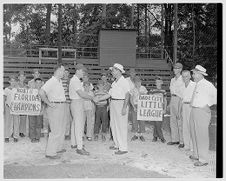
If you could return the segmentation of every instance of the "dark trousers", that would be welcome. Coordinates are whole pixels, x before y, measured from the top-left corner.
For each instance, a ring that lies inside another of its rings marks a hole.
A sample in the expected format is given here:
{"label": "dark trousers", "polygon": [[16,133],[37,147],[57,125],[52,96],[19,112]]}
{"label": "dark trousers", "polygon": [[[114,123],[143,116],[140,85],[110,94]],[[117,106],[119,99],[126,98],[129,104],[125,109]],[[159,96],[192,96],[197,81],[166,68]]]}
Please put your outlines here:
{"label": "dark trousers", "polygon": [[154,125],[154,128],[153,137],[159,137],[160,139],[164,139],[161,127],[162,127],[162,121],[153,121]]}
{"label": "dark trousers", "polygon": [[37,116],[31,116],[27,117],[29,118],[29,133],[30,139],[40,139],[41,135],[41,130],[43,122],[43,116],[39,115]]}
{"label": "dark trousers", "polygon": [[106,133],[107,131],[108,121],[108,117],[107,106],[96,106],[96,117],[94,127],[94,134],[99,134],[100,128],[102,125],[102,133]]}
{"label": "dark trousers", "polygon": [[131,108],[132,118],[132,132],[139,133],[144,133],[145,131],[145,121],[143,121],[137,120],[137,112],[135,112],[133,108]]}

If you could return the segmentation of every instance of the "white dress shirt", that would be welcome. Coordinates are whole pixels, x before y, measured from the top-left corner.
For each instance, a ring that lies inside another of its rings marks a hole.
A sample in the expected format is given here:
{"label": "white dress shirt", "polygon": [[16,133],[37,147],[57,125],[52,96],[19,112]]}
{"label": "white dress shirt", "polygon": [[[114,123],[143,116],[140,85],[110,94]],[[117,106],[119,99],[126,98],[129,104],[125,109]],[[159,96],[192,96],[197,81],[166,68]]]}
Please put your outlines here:
{"label": "white dress shirt", "polygon": [[80,97],[77,93],[78,90],[80,90],[84,91],[83,83],[81,82],[79,78],[75,75],[71,78],[69,85],[69,95],[70,99],[82,99],[82,97]]}
{"label": "white dress shirt", "polygon": [[191,105],[195,107],[203,107],[207,105],[210,106],[217,103],[217,90],[212,83],[203,78],[203,79],[198,82],[197,81],[197,86],[194,93],[194,97]]}
{"label": "white dress shirt", "polygon": [[130,87],[128,82],[122,75],[117,82],[115,81],[113,82],[110,91],[109,89],[109,93],[113,99],[125,99],[126,93],[128,93],[130,91]]}
{"label": "white dress shirt", "polygon": [[62,81],[57,79],[56,77],[52,76],[53,77],[49,79],[41,88],[42,89],[45,91],[48,98],[50,102],[62,102],[66,101],[66,99],[64,89],[62,83]]}
{"label": "white dress shirt", "polygon": [[185,83],[184,83],[181,75],[176,79],[175,77],[171,79],[170,86],[170,93],[173,94],[174,94],[180,97],[181,98],[183,97],[183,93],[185,88]]}
{"label": "white dress shirt", "polygon": [[190,81],[187,87],[185,87],[183,94],[182,102],[191,102],[191,100],[196,84],[196,83],[190,80]]}

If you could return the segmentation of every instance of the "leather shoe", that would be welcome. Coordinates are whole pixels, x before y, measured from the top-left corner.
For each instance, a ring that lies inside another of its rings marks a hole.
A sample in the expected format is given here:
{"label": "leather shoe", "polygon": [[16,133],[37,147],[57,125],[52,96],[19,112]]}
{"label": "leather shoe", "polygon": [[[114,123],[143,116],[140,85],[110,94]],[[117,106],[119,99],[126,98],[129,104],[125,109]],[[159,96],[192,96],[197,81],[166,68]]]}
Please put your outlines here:
{"label": "leather shoe", "polygon": [[76,152],[81,155],[89,155],[91,154],[84,149],[77,149]]}
{"label": "leather shoe", "polygon": [[179,144],[178,148],[184,148],[184,144]]}
{"label": "leather shoe", "polygon": [[66,152],[66,149],[63,149],[57,152],[58,153],[62,153]]}
{"label": "leather shoe", "polygon": [[123,151],[119,150],[115,152],[115,154],[119,155],[128,153],[128,151]]}
{"label": "leather shoe", "polygon": [[134,135],[131,139],[131,141],[136,141],[134,140],[138,139],[138,136]]}
{"label": "leather shoe", "polygon": [[209,164],[207,163],[205,163],[203,162],[198,161],[194,163],[194,166],[205,166]]}
{"label": "leather shoe", "polygon": [[109,149],[114,150],[118,150],[118,148],[114,146],[110,146]]}
{"label": "leather shoe", "polygon": [[77,147],[77,145],[71,145],[71,146],[72,149],[76,149]]}
{"label": "leather shoe", "polygon": [[5,138],[5,143],[9,143],[9,138]]}
{"label": "leather shoe", "polygon": [[163,138],[162,140],[161,138],[161,142],[164,143],[167,141]]}
{"label": "leather shoe", "polygon": [[16,138],[14,138],[14,142],[18,142],[18,139]]}
{"label": "leather shoe", "polygon": [[140,139],[143,143],[145,140],[146,139],[142,136],[140,136]]}
{"label": "leather shoe", "polygon": [[168,142],[167,145],[172,145],[179,144],[179,142]]}
{"label": "leather shoe", "polygon": [[153,142],[157,142],[157,137],[153,137],[152,143]]}
{"label": "leather shoe", "polygon": [[60,159],[60,156],[56,155],[54,156],[50,156],[46,155],[45,157],[51,159]]}
{"label": "leather shoe", "polygon": [[188,157],[192,160],[198,160],[198,158],[197,158],[192,155],[191,155]]}

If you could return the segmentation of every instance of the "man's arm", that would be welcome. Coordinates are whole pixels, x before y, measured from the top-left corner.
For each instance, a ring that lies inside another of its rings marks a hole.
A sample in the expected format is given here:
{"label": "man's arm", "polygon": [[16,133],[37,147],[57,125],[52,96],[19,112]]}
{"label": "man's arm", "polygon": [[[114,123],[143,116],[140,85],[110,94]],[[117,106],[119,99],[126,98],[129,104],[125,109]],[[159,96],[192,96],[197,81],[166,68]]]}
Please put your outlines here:
{"label": "man's arm", "polygon": [[94,97],[87,94],[87,93],[81,90],[78,90],[76,91],[78,95],[84,99],[87,99],[92,100],[93,98]]}
{"label": "man's arm", "polygon": [[122,115],[125,115],[126,114],[126,110],[128,103],[130,95],[129,92],[127,92],[125,98],[122,110]]}
{"label": "man's arm", "polygon": [[54,104],[49,101],[45,91],[42,89],[40,89],[39,92],[39,94],[44,103],[46,103],[48,106],[53,107],[54,107]]}

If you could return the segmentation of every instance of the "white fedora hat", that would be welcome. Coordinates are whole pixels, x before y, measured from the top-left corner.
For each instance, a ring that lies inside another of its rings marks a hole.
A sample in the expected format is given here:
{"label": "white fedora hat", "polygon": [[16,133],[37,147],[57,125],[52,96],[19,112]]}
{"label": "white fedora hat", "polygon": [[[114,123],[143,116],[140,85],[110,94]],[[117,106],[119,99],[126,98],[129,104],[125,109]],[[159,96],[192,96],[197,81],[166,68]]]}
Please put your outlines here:
{"label": "white fedora hat", "polygon": [[192,71],[196,71],[204,75],[205,76],[209,75],[206,73],[206,69],[200,65],[196,65],[194,69],[190,70]]}
{"label": "white fedora hat", "polygon": [[118,63],[116,63],[113,65],[114,66],[109,68],[111,71],[113,67],[117,68],[118,69],[123,73],[125,73],[125,71],[122,65]]}

